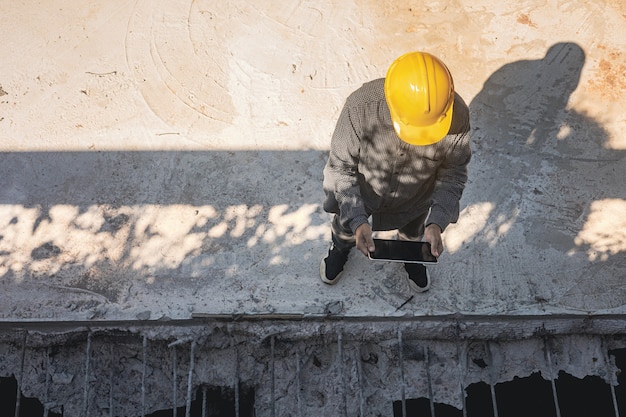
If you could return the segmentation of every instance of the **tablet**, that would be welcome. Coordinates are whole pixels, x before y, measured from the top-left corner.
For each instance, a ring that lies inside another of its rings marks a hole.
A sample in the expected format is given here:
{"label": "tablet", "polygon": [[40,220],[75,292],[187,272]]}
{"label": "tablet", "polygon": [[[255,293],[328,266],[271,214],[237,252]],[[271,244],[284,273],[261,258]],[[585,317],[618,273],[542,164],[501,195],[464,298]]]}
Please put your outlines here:
{"label": "tablet", "polygon": [[438,259],[431,254],[431,247],[430,243],[426,242],[374,239],[375,251],[369,253],[369,258],[372,260],[411,263],[436,264]]}

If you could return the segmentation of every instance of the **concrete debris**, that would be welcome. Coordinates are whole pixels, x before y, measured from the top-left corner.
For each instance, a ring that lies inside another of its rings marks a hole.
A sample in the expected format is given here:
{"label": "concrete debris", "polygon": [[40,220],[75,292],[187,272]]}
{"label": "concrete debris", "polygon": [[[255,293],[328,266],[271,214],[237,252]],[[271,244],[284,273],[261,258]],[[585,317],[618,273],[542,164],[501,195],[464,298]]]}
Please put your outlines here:
{"label": "concrete debris", "polygon": [[[111,412],[115,415],[137,415],[184,405],[201,387],[222,387],[236,393],[235,386],[252,389],[256,416],[291,415],[341,415],[342,404],[350,411],[347,415],[358,415],[358,410],[367,410],[366,415],[390,415],[391,402],[406,398],[426,398],[461,409],[464,405],[465,390],[470,384],[482,382],[492,385],[537,373],[547,380],[556,379],[560,370],[581,379],[587,376],[598,376],[611,385],[616,385],[616,366],[608,351],[624,347],[624,335],[556,335],[513,340],[499,339],[460,338],[455,340],[416,339],[412,330],[418,323],[407,324],[399,329],[397,324],[345,323],[318,332],[310,331],[307,337],[294,337],[296,327],[319,327],[318,323],[276,322],[225,324],[210,321],[203,326],[185,329],[161,327],[130,332],[126,329],[104,329],[81,332],[33,334],[36,345],[30,345],[31,332],[27,332],[26,345],[18,332],[14,341],[0,342],[0,376],[21,375],[23,395],[39,398],[47,398],[53,412],[62,405],[65,415],[98,415]],[[267,337],[255,333],[259,327],[271,327],[272,335]],[[42,337],[49,342],[44,346],[35,340]],[[21,351],[25,351],[24,364],[20,369]],[[179,333],[175,340],[162,335]]]}

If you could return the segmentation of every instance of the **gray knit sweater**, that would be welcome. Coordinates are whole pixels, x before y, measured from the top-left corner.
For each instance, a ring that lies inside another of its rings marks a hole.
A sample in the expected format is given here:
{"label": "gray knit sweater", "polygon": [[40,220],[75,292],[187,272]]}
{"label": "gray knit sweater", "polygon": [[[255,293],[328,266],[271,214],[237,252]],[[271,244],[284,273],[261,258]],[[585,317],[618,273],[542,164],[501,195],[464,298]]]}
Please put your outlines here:
{"label": "gray knit sweater", "polygon": [[340,214],[340,221],[354,232],[358,226],[368,221],[368,216],[372,216],[374,230],[390,230],[399,228],[429,211],[425,224],[437,224],[443,231],[449,224],[457,221],[459,214],[459,203],[467,178],[467,166],[471,158],[469,112],[468,108],[460,96],[455,95],[454,110],[451,129],[444,139],[432,145],[418,146],[408,144],[399,139],[395,133],[384,93],[384,79],[378,79],[365,84],[349,96],[341,113],[331,140],[331,147],[328,161],[324,169],[325,211]]}

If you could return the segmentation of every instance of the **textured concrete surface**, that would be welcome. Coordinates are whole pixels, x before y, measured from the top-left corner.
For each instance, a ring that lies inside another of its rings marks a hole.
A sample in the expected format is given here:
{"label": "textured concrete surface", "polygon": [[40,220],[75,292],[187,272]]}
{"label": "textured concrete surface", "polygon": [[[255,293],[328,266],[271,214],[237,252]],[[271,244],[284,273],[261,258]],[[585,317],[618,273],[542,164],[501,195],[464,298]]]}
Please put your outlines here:
{"label": "textured concrete surface", "polygon": [[[0,55],[0,318],[4,321],[53,320],[129,320],[184,319],[196,315],[263,314],[368,316],[474,314],[626,314],[626,204],[625,71],[626,6],[621,0],[492,2],[444,0],[426,3],[333,1],[309,2],[112,1],[57,1],[1,4]],[[334,124],[346,96],[364,81],[384,76],[387,67],[399,54],[416,49],[431,51],[446,61],[472,113],[474,156],[459,223],[445,231],[446,252],[432,272],[432,290],[412,297],[400,265],[373,263],[354,252],[341,282],[330,288],[318,278],[318,262],[328,248],[330,216],[321,210],[321,175]]]}
{"label": "textured concrete surface", "polygon": [[[281,324],[264,320],[242,326],[232,334],[222,328],[203,325],[189,327],[142,329],[146,339],[126,332],[87,333],[40,338],[37,333],[29,333],[28,348],[22,352],[23,336],[12,343],[0,342],[0,374],[20,376],[23,395],[40,399],[50,411],[68,416],[147,415],[161,409],[161,415],[170,415],[174,404],[184,408],[191,392],[200,403],[203,389],[218,389],[224,409],[233,410],[235,400],[240,402],[242,416],[399,416],[401,411],[391,412],[405,399],[431,399],[434,403],[443,404],[466,410],[468,416],[492,413],[475,408],[489,409],[495,401],[500,415],[521,415],[513,409],[529,402],[519,378],[541,375],[544,380],[535,385],[532,405],[540,416],[555,405],[549,381],[556,381],[561,414],[578,415],[582,413],[569,411],[576,405],[586,410],[583,415],[613,415],[611,397],[608,384],[601,391],[589,389],[601,381],[617,386],[621,364],[616,367],[614,355],[623,357],[624,338],[590,337],[577,334],[519,340],[452,340],[414,339],[410,331],[399,333],[395,322],[390,321],[378,326],[362,323],[362,328],[338,334],[318,321],[294,323],[288,338],[274,337]],[[477,383],[481,383],[488,395],[476,398]],[[568,389],[567,377],[577,378],[576,389]],[[618,385],[616,401],[623,404],[624,395]],[[519,395],[514,398],[506,395],[507,381],[510,389]],[[191,336],[171,343],[171,336]],[[192,380],[187,379],[190,367],[194,370]],[[248,411],[252,395],[254,413]],[[24,354],[26,365],[19,369]],[[489,386],[493,387],[493,398],[489,396]],[[409,416],[425,414],[407,412]],[[623,353],[611,351],[616,347]]]}

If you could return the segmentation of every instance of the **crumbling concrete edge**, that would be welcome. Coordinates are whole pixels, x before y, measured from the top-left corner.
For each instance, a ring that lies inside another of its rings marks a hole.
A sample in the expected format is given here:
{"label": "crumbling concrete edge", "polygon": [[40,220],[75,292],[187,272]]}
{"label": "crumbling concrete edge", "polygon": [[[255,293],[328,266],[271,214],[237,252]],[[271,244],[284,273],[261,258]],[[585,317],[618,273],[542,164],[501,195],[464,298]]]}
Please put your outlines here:
{"label": "crumbling concrete edge", "polygon": [[[337,403],[353,408],[376,403],[376,412],[384,415],[390,402],[405,398],[427,397],[462,409],[467,385],[478,382],[494,384],[537,373],[553,382],[561,370],[577,377],[598,376],[612,386],[617,385],[617,369],[610,350],[626,349],[626,316],[607,315],[581,316],[474,316],[452,315],[445,317],[305,317],[289,315],[268,314],[249,316],[204,316],[188,320],[74,322],[0,322],[1,376],[16,375],[21,392],[30,397],[57,399],[48,405],[78,412],[110,407],[101,398],[111,398],[117,386],[114,379],[135,381],[124,386],[124,398],[114,407],[128,415],[171,407],[170,395],[190,400],[198,388],[204,386],[237,387],[241,384],[254,388],[257,416],[294,415],[299,410],[319,410],[318,393],[326,398],[322,415],[337,415]],[[334,384],[325,385],[329,379],[350,382],[337,392]],[[96,383],[93,375],[105,376],[109,372],[109,384]],[[176,357],[181,370],[172,372],[172,357]],[[40,383],[51,378],[66,382],[53,385]]]}
{"label": "crumbling concrete edge", "polygon": [[368,341],[384,340],[395,336],[400,329],[407,337],[415,339],[436,340],[461,340],[468,339],[491,340],[517,340],[540,337],[571,335],[592,335],[601,336],[626,334],[626,315],[521,315],[501,316],[452,314],[447,316],[367,317],[304,316],[289,314],[264,314],[260,315],[204,315],[185,320],[141,321],[102,321],[60,322],[40,321],[0,322],[0,331],[5,342],[19,342],[22,332],[26,331],[30,334],[29,341],[34,342],[33,336],[40,333],[50,343],[49,337],[85,333],[116,333],[121,332],[143,334],[154,340],[188,340],[213,336],[216,331],[235,334],[259,341],[275,336],[294,341],[340,332],[348,339],[361,340],[366,337]]}

